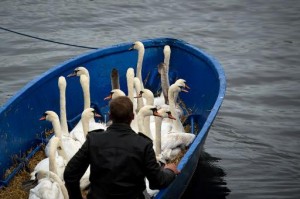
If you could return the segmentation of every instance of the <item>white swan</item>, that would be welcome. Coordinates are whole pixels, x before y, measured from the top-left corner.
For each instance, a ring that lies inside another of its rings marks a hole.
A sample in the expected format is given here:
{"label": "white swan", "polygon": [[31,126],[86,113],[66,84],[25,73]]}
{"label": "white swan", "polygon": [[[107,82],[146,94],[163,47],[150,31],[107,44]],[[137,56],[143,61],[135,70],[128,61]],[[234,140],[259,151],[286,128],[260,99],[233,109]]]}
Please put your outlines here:
{"label": "white swan", "polygon": [[96,117],[100,117],[100,115],[96,113],[94,109],[92,108],[88,108],[84,110],[81,115],[81,127],[80,131],[74,131],[74,135],[76,132],[76,137],[79,141],[79,142],[83,144],[86,140],[86,136],[89,131],[96,130],[94,129],[90,129],[91,125],[89,124],[91,123],[90,121]]}
{"label": "white swan", "polygon": [[143,133],[144,134],[149,137],[151,136],[149,135],[148,135],[145,129],[144,118],[147,116],[153,116],[151,115],[161,117],[161,116],[157,111],[157,107],[153,105],[145,105],[145,106],[141,108],[141,109],[137,115],[137,119],[139,132]]}
{"label": "white swan", "polygon": [[[60,127],[57,126],[59,126],[57,122],[55,121],[52,122],[54,128],[54,132],[56,132],[55,136],[62,138],[63,137],[67,139],[72,139],[70,138],[74,139],[70,141],[75,145],[77,146],[75,148],[79,149],[81,147],[81,143],[77,140],[74,138],[70,136],[68,129],[66,111],[66,97],[65,99],[66,87],[67,85],[65,77],[61,76],[60,76],[58,80],[58,84],[60,96]],[[49,142],[46,146],[45,151],[46,156],[48,157],[49,149]],[[69,157],[72,154],[68,154]],[[59,135],[56,134],[59,132]],[[75,147],[70,146],[73,148]]]}
{"label": "white swan", "polygon": [[[169,133],[169,132],[171,128],[171,124],[168,122],[163,122],[164,117],[165,118],[168,118],[172,120],[176,120],[172,115],[170,111],[169,110],[165,108],[162,108],[158,110],[158,113],[162,116],[160,117],[155,117],[155,139],[154,137],[155,143],[155,152],[157,156],[160,154],[161,154],[161,140],[164,135]],[[163,123],[164,124],[168,125],[168,127],[163,127]]]}
{"label": "white swan", "polygon": [[[54,172],[58,175],[60,179],[63,179],[63,173],[66,166],[68,157],[67,156],[64,150],[64,147],[61,142],[60,138],[56,137],[54,137],[49,141],[50,143],[50,148],[49,157],[42,160],[38,163],[31,174],[31,180],[35,180],[36,178],[36,173],[41,170],[49,171],[50,170]],[[55,154],[58,153],[58,155]]]}
{"label": "white swan", "polygon": [[[62,151],[58,152],[57,160],[56,162],[58,162],[61,168],[62,166],[64,171],[64,164],[63,166],[60,158],[63,157],[64,162],[68,162],[80,148],[75,145],[71,144],[75,142],[74,141],[71,137],[66,137],[58,133],[57,135],[60,135],[61,140],[60,144],[61,144]],[[83,144],[86,139],[86,136],[89,130],[90,124],[89,126],[89,121],[94,117],[99,117],[98,115],[93,108],[88,108],[83,111],[82,116],[82,120],[83,136],[80,140]],[[56,113],[52,111],[46,111],[44,115],[41,119],[41,120],[45,119],[52,122],[52,125],[56,127],[57,130],[59,130],[60,126],[58,117]],[[83,191],[90,183],[89,178],[90,173],[90,169],[89,167],[83,176],[80,181],[80,186]],[[43,160],[45,162],[40,162],[36,168],[36,169],[40,170],[41,168],[44,169],[48,168],[47,165],[49,162]],[[54,157],[53,146],[52,149],[50,144],[50,153],[49,157],[50,159]],[[54,137],[50,140],[57,138],[56,137],[52,136]],[[58,172],[59,174],[62,172]],[[34,173],[31,174],[34,175]]]}
{"label": "white swan", "polygon": [[[80,78],[80,83],[83,91],[84,97],[84,110],[88,108],[90,108],[91,101],[90,98],[90,78],[88,70],[84,67],[79,67],[75,68],[74,72],[68,75],[68,77],[79,76]],[[72,130],[71,133],[70,131],[71,136],[80,141],[82,141],[82,137],[84,137],[83,132],[82,121],[80,120],[77,124]],[[91,118],[89,122],[89,129],[90,131],[98,129],[102,129],[106,130],[107,126],[106,123],[98,122],[96,122],[94,118]]]}
{"label": "white swan", "polygon": [[[135,77],[133,81],[134,81],[134,87],[136,92],[136,96],[138,96],[141,90],[143,90],[142,85],[141,87],[141,83],[139,79],[140,78]],[[138,113],[140,109],[144,106],[145,102],[143,98],[141,97],[142,98],[137,98],[137,104],[136,108],[134,112],[137,113]]]}
{"label": "white swan", "polygon": [[29,199],[35,199],[39,198],[48,199],[64,199],[69,198],[68,193],[64,184],[62,180],[62,174],[64,170],[64,167],[58,167],[57,162],[57,157],[55,157],[55,154],[58,149],[60,154],[64,153],[61,151],[63,147],[61,143],[60,138],[56,137],[54,137],[51,141],[50,143],[51,147],[51,156],[47,159],[49,159],[48,164],[48,168],[36,170],[34,174],[35,174],[36,179],[33,181],[38,181],[38,183],[35,187],[30,190]]}
{"label": "white swan", "polygon": [[137,42],[134,42],[132,48],[131,46],[130,50],[133,49],[134,49],[138,51],[138,55],[137,66],[136,77],[138,77],[141,83],[141,87],[142,89],[144,88],[142,74],[142,66],[144,57],[145,49],[143,43],[139,41],[135,41]]}
{"label": "white swan", "polygon": [[171,114],[176,118],[173,122],[172,130],[167,134],[162,135],[162,139],[161,137],[162,142],[161,146],[162,154],[163,158],[167,160],[171,160],[174,158],[181,152],[182,148],[186,148],[187,147],[191,144],[195,137],[195,135],[190,133],[186,133],[184,130],[183,126],[175,109],[176,104],[176,100],[180,91],[188,92],[184,89],[186,88],[190,88],[186,85],[186,81],[182,79],[180,79],[170,86],[168,94],[169,96],[170,104],[170,108]]}
{"label": "white swan", "polygon": [[65,77],[61,76],[60,76],[58,80],[58,84],[60,95],[60,121],[61,127],[63,134],[69,134],[67,122],[66,107],[66,87],[67,85]]}
{"label": "white swan", "polygon": [[[141,98],[146,97],[144,98],[146,101],[146,105],[152,105],[153,107],[154,103],[154,96],[152,92],[148,89],[143,89],[143,91],[142,89],[137,97],[138,99]],[[151,116],[146,116],[144,119],[145,130],[145,134],[149,136],[148,137],[152,139],[153,141],[153,138],[150,127],[150,117],[153,117]],[[155,118],[151,119],[154,120],[154,119]]]}
{"label": "white swan", "polygon": [[58,175],[51,171],[39,170],[36,175],[37,177],[38,183],[35,187],[31,189],[29,195],[29,199],[69,199],[69,196],[66,188],[63,181],[58,177]]}
{"label": "white swan", "polygon": [[177,108],[177,107],[176,103],[179,92],[183,91],[184,92],[189,92],[184,88],[188,88],[185,82],[185,80],[181,79],[180,79],[170,86],[168,93],[169,103],[171,114],[177,119],[173,121],[173,125],[172,130],[174,132],[184,132],[184,129],[180,119],[181,114],[183,114],[181,110]]}
{"label": "white swan", "polygon": [[168,97],[168,90],[170,86],[169,77],[169,65],[171,53],[171,50],[169,45],[165,45],[164,48],[163,53],[164,51],[164,62],[158,65],[158,71],[161,77],[161,84],[162,92],[160,96],[155,99],[155,103],[156,105],[165,104],[169,104]]}
{"label": "white swan", "polygon": [[84,67],[81,66],[74,69],[73,73],[70,74],[66,77],[72,77],[79,76],[84,98],[84,109],[89,108],[91,103],[90,98],[90,76],[88,70]]}
{"label": "white swan", "polygon": [[165,73],[167,74],[166,79],[166,87],[169,88],[170,86],[169,77],[168,73],[169,74],[170,57],[171,55],[171,49],[169,45],[165,45],[164,48],[163,53],[164,51],[164,62],[165,66],[164,64]]}
{"label": "white swan", "polygon": [[134,76],[134,69],[130,67],[131,68],[128,68],[126,73],[127,87],[128,93],[127,95],[132,102],[134,102],[134,80],[133,82]]}
{"label": "white swan", "polygon": [[68,135],[63,134],[61,128],[59,118],[57,114],[53,111],[46,111],[43,116],[40,120],[46,120],[51,122],[53,127],[55,136],[52,137],[47,145],[45,149],[45,153],[50,156],[49,147],[50,141],[56,137],[60,138],[63,146],[64,146],[64,150],[66,154],[67,158],[65,159],[67,160],[71,159],[75,153],[79,150],[80,146],[77,141],[76,141],[71,137],[67,134]]}

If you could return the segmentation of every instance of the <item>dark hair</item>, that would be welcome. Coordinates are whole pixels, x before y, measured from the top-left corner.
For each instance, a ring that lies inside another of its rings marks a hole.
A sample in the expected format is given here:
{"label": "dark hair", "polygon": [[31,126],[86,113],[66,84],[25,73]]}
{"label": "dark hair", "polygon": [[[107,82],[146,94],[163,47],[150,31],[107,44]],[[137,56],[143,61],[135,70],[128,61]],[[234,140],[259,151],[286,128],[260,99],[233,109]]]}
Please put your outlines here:
{"label": "dark hair", "polygon": [[130,124],[130,123],[134,117],[133,110],[133,104],[129,98],[125,96],[121,96],[111,100],[109,104],[110,108],[110,119],[115,123],[126,123]]}

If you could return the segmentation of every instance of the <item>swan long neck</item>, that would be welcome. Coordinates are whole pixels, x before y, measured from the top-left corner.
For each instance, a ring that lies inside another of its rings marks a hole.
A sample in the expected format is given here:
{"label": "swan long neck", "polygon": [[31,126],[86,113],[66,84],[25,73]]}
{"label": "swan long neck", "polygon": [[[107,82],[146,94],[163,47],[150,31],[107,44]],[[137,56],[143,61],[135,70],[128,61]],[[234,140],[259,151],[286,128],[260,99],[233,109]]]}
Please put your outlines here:
{"label": "swan long neck", "polygon": [[82,87],[84,100],[84,111],[86,108],[90,108],[91,103],[90,96],[90,83],[89,76],[85,75],[81,75],[80,78],[80,82]]}
{"label": "swan long neck", "polygon": [[138,54],[137,69],[137,75],[135,75],[139,78],[142,90],[144,88],[142,76],[142,66],[144,55],[145,50],[144,47],[140,47],[138,50]]}
{"label": "swan long neck", "polygon": [[155,117],[155,149],[156,155],[160,154],[161,152],[161,132],[162,118],[160,117]]}
{"label": "swan long neck", "polygon": [[56,174],[58,174],[57,170],[56,155],[57,150],[58,146],[58,145],[60,138],[53,138],[51,141],[50,145],[49,158],[49,171],[51,171]]}
{"label": "swan long neck", "polygon": [[64,77],[60,77],[59,79],[60,83],[59,85],[60,97],[60,121],[62,132],[64,135],[68,136],[69,134],[67,122],[66,109],[66,81]]}
{"label": "swan long neck", "polygon": [[166,45],[164,48],[164,61],[166,68],[165,66],[165,70],[168,74],[169,70],[169,67],[171,52],[170,46]]}
{"label": "swan long neck", "polygon": [[68,191],[67,190],[64,183],[59,177],[56,173],[52,172],[50,172],[50,176],[49,174],[50,178],[51,178],[56,182],[59,184],[61,190],[64,197],[64,199],[69,199]]}
{"label": "swan long neck", "polygon": [[[134,78],[134,86],[137,94],[138,96],[138,93],[142,90],[141,86],[140,81],[138,78]],[[137,98],[137,108],[136,113],[138,113],[140,109],[144,106],[143,98]]]}
{"label": "swan long neck", "polygon": [[173,130],[175,131],[184,132],[184,129],[179,117],[177,113],[176,112],[176,103],[178,95],[178,92],[174,90],[176,86],[176,85],[173,84],[169,89],[168,96],[169,100],[169,104],[171,113],[175,118],[176,120],[173,121]]}
{"label": "swan long neck", "polygon": [[137,119],[138,127],[139,132],[146,134],[146,132],[144,126],[144,117],[145,117],[140,111],[137,115]]}
{"label": "swan long neck", "polygon": [[[148,89],[144,89],[143,92],[144,92],[143,96],[144,94],[146,101],[146,105],[153,105],[154,103],[154,96],[152,92]],[[144,123],[145,131],[148,136],[149,137],[153,140],[150,127],[150,117],[152,116],[146,116],[144,119]]]}
{"label": "swan long neck", "polygon": [[165,104],[169,104],[168,91],[170,86],[169,84],[169,80],[167,72],[166,73],[165,69],[162,70],[161,79],[161,84],[163,95],[165,100]]}
{"label": "swan long neck", "polygon": [[143,90],[146,101],[146,105],[153,105],[154,103],[154,96],[152,92],[152,91],[149,90],[149,89],[145,89]]}
{"label": "swan long neck", "polygon": [[127,71],[126,75],[127,81],[128,96],[129,98],[133,103],[134,99],[134,70],[133,68],[129,68]]}
{"label": "swan long neck", "polygon": [[82,124],[84,136],[85,138],[87,136],[89,129],[89,125],[90,119],[91,119],[93,118],[88,118],[88,117],[83,115],[81,119],[82,120]]}
{"label": "swan long neck", "polygon": [[58,120],[58,116],[57,118],[51,120],[52,125],[53,127],[54,133],[56,137],[61,138],[62,136],[62,131],[59,119]]}
{"label": "swan long neck", "polygon": [[120,89],[119,77],[118,70],[114,68],[111,73],[111,83],[112,89]]}

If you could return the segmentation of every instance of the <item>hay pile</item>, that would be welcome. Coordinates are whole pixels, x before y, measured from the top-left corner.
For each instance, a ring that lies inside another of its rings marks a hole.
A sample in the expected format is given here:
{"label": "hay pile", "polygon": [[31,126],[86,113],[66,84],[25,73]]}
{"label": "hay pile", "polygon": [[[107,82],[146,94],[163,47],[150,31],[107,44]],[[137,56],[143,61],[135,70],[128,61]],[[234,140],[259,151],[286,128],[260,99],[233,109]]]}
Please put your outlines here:
{"label": "hay pile", "polygon": [[[12,180],[9,184],[9,186],[5,187],[0,190],[0,198],[3,199],[27,199],[29,196],[29,192],[23,190],[22,187],[22,182],[26,181],[30,179],[30,174],[34,169],[37,164],[43,159],[46,158],[44,151],[45,150],[40,150],[29,160],[28,164],[28,168],[25,168],[18,173]],[[16,169],[17,164],[16,164],[6,171],[5,176],[6,177],[12,172],[15,167]]]}

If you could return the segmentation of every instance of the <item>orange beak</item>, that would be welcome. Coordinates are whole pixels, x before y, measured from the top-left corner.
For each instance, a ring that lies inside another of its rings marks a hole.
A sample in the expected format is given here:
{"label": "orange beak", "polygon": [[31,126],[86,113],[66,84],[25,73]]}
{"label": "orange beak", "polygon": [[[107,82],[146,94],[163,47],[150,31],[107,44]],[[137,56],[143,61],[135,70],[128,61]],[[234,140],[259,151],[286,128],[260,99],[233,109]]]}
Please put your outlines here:
{"label": "orange beak", "polygon": [[43,121],[41,120],[46,120],[46,118],[47,117],[43,116],[38,120]]}
{"label": "orange beak", "polygon": [[104,100],[107,100],[112,99],[112,94],[110,94],[110,95],[104,98]]}

